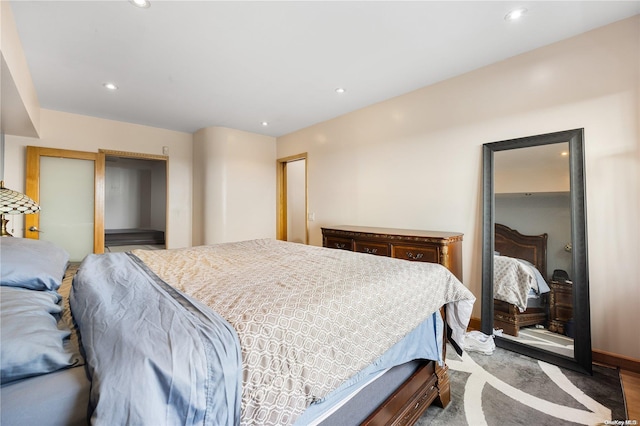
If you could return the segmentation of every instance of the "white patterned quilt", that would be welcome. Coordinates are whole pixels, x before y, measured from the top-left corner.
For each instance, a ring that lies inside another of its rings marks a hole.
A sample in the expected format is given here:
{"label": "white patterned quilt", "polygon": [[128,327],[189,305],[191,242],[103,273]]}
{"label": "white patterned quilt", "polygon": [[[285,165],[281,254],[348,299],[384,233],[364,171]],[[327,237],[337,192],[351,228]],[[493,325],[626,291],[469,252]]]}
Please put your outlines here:
{"label": "white patterned quilt", "polygon": [[249,241],[181,249],[154,251],[137,250],[132,252],[162,279],[179,290],[204,302],[228,321],[237,331],[241,345],[243,363],[242,424],[279,425],[291,424],[310,403],[324,396],[373,361],[441,306],[448,304],[447,319],[456,336],[464,336],[475,297],[448,270],[437,264],[414,262],[272,240]]}
{"label": "white patterned quilt", "polygon": [[528,295],[531,289],[538,291],[538,286],[535,274],[531,267],[527,266],[518,259],[505,256],[494,255],[494,298],[500,300],[516,305],[521,313],[527,309],[527,301]]}

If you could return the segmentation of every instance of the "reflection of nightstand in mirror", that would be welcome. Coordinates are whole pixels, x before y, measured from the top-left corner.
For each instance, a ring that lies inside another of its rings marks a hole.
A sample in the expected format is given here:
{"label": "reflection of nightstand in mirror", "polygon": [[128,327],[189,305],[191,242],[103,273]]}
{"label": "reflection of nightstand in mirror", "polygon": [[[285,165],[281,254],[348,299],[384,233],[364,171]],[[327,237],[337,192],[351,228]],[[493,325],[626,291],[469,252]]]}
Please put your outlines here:
{"label": "reflection of nightstand in mirror", "polygon": [[573,316],[573,302],[572,281],[551,281],[550,286],[550,319],[548,327],[549,331],[555,332],[561,334],[566,334],[566,324]]}

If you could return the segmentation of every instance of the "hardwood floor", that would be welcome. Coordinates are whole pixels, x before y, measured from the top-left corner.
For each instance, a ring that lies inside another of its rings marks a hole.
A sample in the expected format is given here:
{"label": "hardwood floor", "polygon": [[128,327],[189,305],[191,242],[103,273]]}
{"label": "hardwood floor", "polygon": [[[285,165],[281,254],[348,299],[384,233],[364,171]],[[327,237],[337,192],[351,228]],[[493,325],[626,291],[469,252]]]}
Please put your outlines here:
{"label": "hardwood floor", "polygon": [[621,370],[620,374],[622,382],[626,404],[628,420],[634,420],[640,423],[640,373],[631,372],[626,370]]}

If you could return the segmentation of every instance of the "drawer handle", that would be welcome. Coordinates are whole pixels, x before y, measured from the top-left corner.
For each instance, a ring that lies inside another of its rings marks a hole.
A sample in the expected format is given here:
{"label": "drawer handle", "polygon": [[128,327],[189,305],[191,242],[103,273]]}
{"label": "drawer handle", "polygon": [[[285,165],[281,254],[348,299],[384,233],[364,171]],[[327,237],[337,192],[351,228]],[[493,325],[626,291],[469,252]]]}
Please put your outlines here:
{"label": "drawer handle", "polygon": [[411,252],[407,252],[406,255],[409,258],[413,260],[418,260],[422,258],[423,256],[422,252],[415,255]]}
{"label": "drawer handle", "polygon": [[365,247],[364,249],[366,253],[372,254],[376,254],[377,252],[377,248],[369,249],[371,248]]}
{"label": "drawer handle", "polygon": [[345,248],[346,244],[344,243],[334,243],[336,248],[341,249]]}

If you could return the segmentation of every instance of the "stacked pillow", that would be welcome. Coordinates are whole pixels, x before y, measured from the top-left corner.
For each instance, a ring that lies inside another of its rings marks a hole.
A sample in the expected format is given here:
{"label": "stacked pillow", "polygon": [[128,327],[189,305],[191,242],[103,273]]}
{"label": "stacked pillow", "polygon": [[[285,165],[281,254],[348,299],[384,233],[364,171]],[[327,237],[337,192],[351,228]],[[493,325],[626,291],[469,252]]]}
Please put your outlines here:
{"label": "stacked pillow", "polygon": [[78,364],[80,360],[77,354],[67,348],[70,332],[69,328],[59,321],[62,311],[61,296],[57,291],[63,280],[69,259],[68,253],[60,247],[47,241],[8,237],[2,237],[0,241],[0,337],[0,358],[1,370],[0,381],[4,384],[24,378],[51,372]]}

